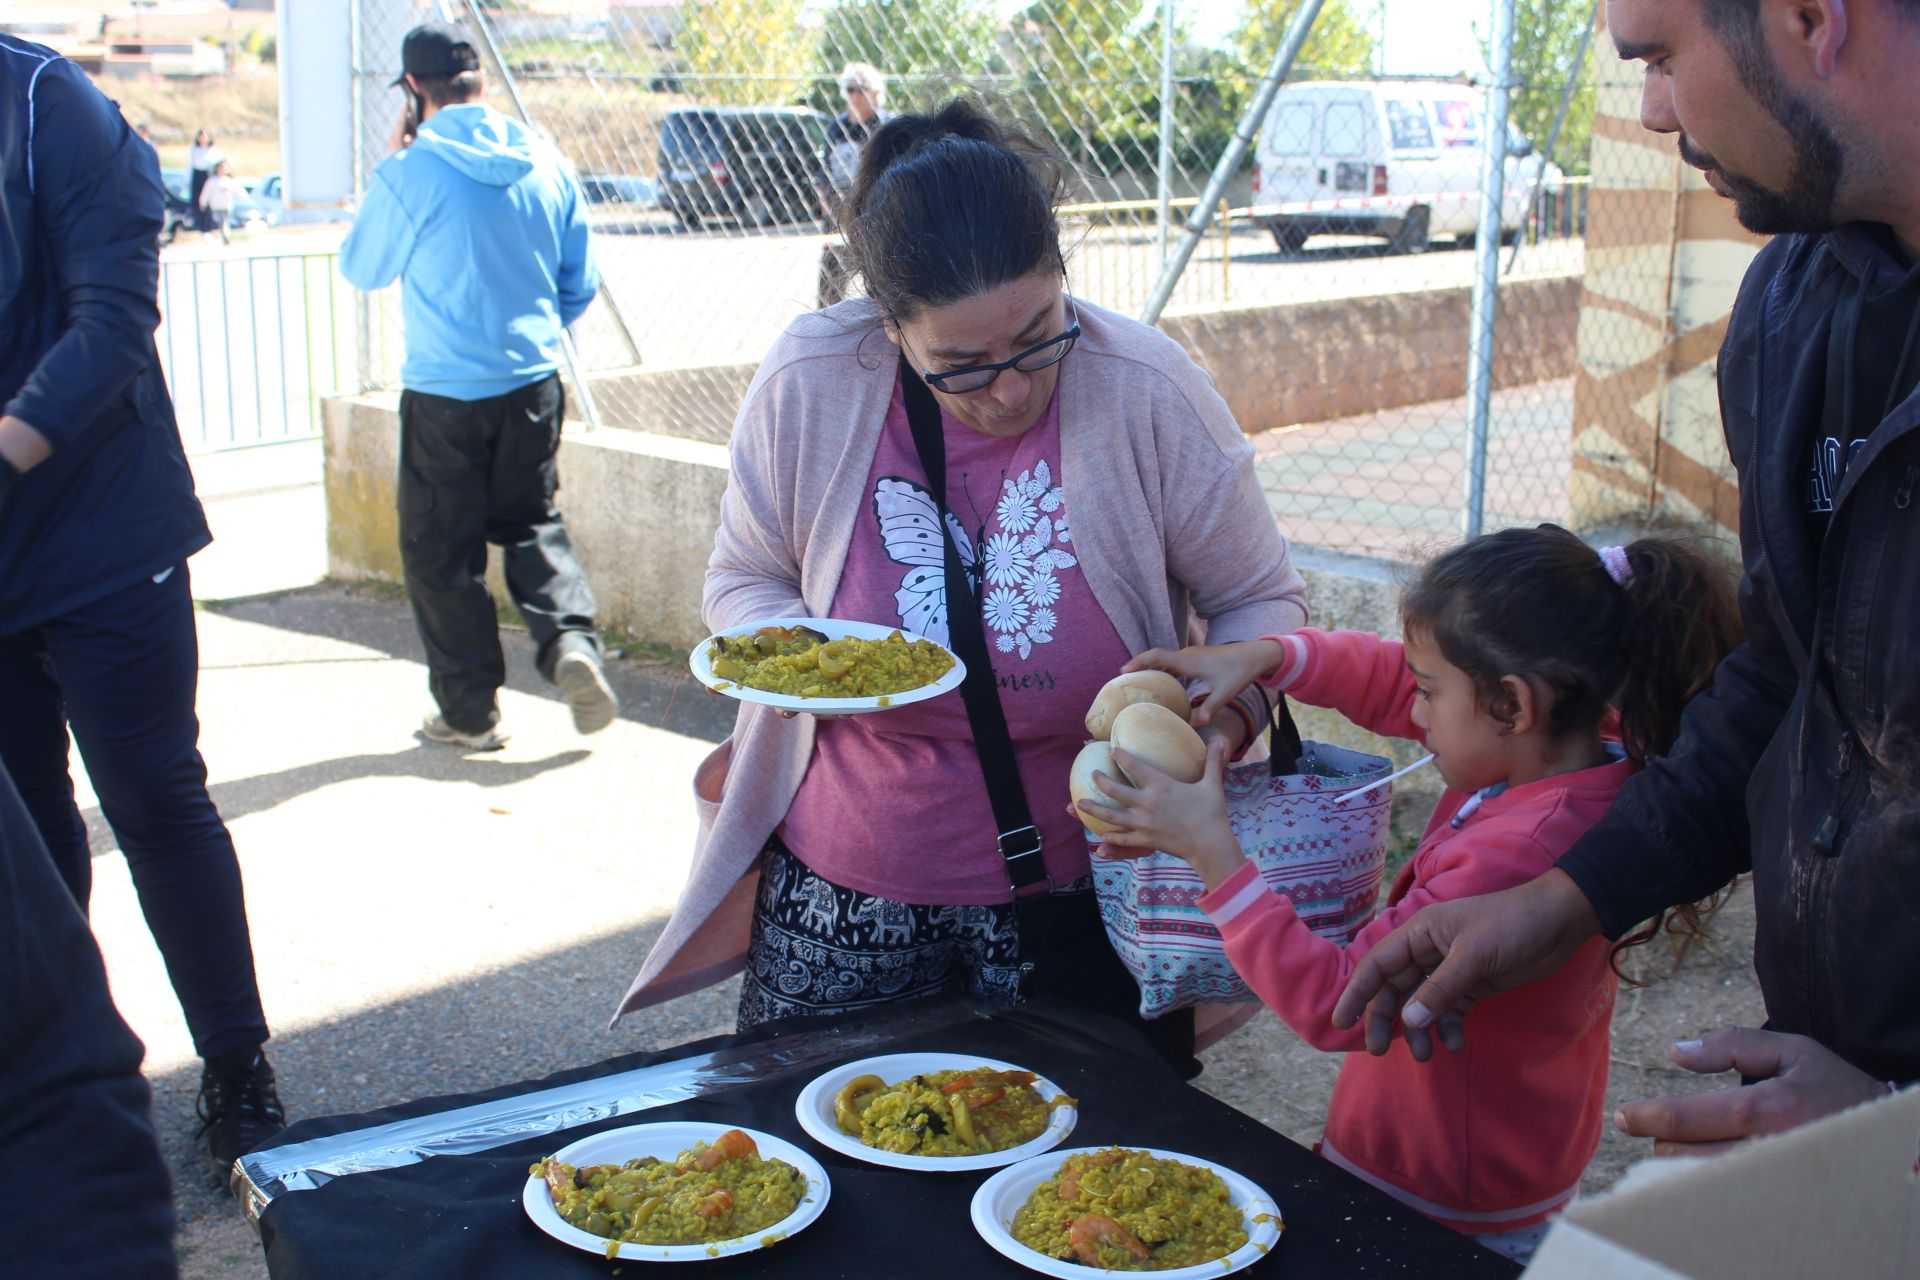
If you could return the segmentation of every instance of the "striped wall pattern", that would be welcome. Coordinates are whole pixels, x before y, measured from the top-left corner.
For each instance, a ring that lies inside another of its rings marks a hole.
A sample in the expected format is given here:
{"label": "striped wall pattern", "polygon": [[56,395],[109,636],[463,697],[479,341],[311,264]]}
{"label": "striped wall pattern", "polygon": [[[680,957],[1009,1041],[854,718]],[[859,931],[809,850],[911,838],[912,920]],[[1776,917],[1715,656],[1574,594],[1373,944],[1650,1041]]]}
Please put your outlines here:
{"label": "striped wall pattern", "polygon": [[1591,209],[1578,331],[1573,423],[1571,514],[1576,529],[1667,522],[1734,533],[1737,526],[1736,482],[1724,449],[1714,380],[1717,356],[1740,280],[1763,240],[1738,226],[1731,203],[1707,188],[1701,173],[1680,161],[1674,138],[1650,133],[1639,125],[1642,64],[1620,62],[1604,30],[1595,40],[1596,108],[1593,136]]}

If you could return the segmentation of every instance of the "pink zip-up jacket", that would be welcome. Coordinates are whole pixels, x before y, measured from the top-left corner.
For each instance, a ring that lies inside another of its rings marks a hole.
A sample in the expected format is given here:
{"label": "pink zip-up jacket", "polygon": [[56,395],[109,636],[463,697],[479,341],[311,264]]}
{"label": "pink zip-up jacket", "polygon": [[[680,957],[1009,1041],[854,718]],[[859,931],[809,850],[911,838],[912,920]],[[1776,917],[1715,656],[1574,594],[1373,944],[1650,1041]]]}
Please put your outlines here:
{"label": "pink zip-up jacket", "polygon": [[[1477,1233],[1512,1230],[1540,1221],[1570,1201],[1600,1139],[1616,984],[1604,938],[1589,942],[1552,976],[1481,1002],[1468,1019],[1467,1049],[1456,1055],[1438,1047],[1428,1064],[1417,1063],[1400,1039],[1383,1058],[1364,1053],[1364,1030],[1337,1031],[1328,1021],[1337,997],[1369,948],[1429,903],[1483,894],[1524,883],[1553,867],[1559,855],[1604,815],[1634,766],[1622,761],[1505,789],[1466,809],[1473,796],[1446,790],[1411,861],[1399,872],[1383,910],[1345,947],[1311,934],[1287,901],[1268,890],[1250,863],[1200,901],[1223,935],[1230,960],[1264,1002],[1308,1042],[1323,1050],[1348,1052],[1332,1097],[1320,1154],[1448,1226]],[[1334,708],[1364,728],[1387,736],[1423,740],[1411,717],[1416,682],[1407,670],[1402,645],[1365,633],[1308,630],[1276,638],[1290,655],[1270,682],[1301,702]]]}
{"label": "pink zip-up jacket", "polygon": [[[1129,318],[1076,299],[1083,337],[1060,366],[1058,401],[1062,463],[1073,517],[1072,544],[1087,585],[1130,652],[1194,643],[1196,620],[1216,643],[1291,631],[1306,621],[1306,591],[1253,470],[1253,451],[1208,377],[1172,338]],[[796,319],[762,363],[736,417],[722,517],[706,579],[704,618],[715,630],[764,618],[826,615],[836,594],[897,376],[897,348],[883,335],[874,303],[860,298]],[[692,869],[672,916],[613,1016],[719,982],[743,968],[762,848],[791,805],[812,756],[814,721],[743,703],[733,735],[697,768],[694,783],[702,823]],[[1070,803],[1063,794],[1028,797],[1032,806]],[[1201,1040],[1233,1023],[1230,1016],[1201,1030]]]}

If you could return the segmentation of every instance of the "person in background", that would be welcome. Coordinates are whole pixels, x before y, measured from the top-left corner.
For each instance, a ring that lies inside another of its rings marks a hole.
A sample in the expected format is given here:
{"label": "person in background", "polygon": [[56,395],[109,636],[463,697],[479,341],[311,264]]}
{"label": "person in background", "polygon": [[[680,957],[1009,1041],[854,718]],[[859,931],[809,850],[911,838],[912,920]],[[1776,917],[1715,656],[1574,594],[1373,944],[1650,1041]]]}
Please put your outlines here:
{"label": "person in background", "polygon": [[[853,185],[862,152],[868,140],[893,115],[884,109],[886,86],[884,74],[865,62],[848,62],[840,74],[839,83],[847,108],[828,125],[825,162],[819,185],[824,225],[830,233],[840,225],[840,204]],[[843,299],[851,274],[846,243],[831,238],[822,246],[817,305],[824,308]]]}
{"label": "person in background", "polygon": [[1920,717],[1920,502],[1920,149],[1920,0],[1608,0],[1608,28],[1621,58],[1645,64],[1641,124],[1668,135],[1749,230],[1770,236],[1741,285],[1717,365],[1723,426],[1739,482],[1745,643],[1722,663],[1713,686],[1689,705],[1677,746],[1626,784],[1612,812],[1540,877],[1513,889],[1428,907],[1369,952],[1333,1015],[1338,1026],[1366,1017],[1369,1048],[1385,1052],[1395,1016],[1418,1039],[1463,1017],[1480,999],[1548,973],[1596,936],[1617,937],[1658,911],[1713,893],[1750,870],[1757,918],[1754,959],[1768,1025],[1722,1029],[1673,1044],[1670,1056],[1684,1071],[1740,1073],[1750,1084],[1626,1104],[1613,1119],[1623,1134],[1652,1139],[1655,1154],[1711,1154],[1758,1135],[1785,1131],[1920,1079]]}
{"label": "person in background", "polygon": [[[7,773],[0,765],[0,1117],[0,1200],[12,1207],[0,1217],[0,1275],[81,1280],[176,1276],[170,1182],[149,1114],[150,1090],[140,1071],[144,1049],[112,1004],[99,951]],[[30,1210],[49,1196],[49,1170],[57,1170],[60,1181],[90,1203],[111,1206],[111,1230],[102,1230],[90,1213]]]}
{"label": "person in background", "polygon": [[401,280],[407,354],[402,370],[399,512],[405,585],[426,653],[436,711],[421,726],[427,739],[477,751],[497,750],[507,742],[496,699],[506,676],[493,600],[484,578],[488,542],[504,548],[506,585],[538,648],[538,670],[558,687],[581,734],[605,729],[619,708],[602,669],[603,647],[594,622],[595,602],[555,499],[565,399],[558,372],[562,331],[584,312],[597,292],[582,193],[563,157],[521,125],[484,104],[485,83],[477,52],[460,27],[429,24],[410,31],[401,48],[409,106],[396,127],[393,153],[378,166],[340,256],[341,272],[354,287],[371,291]]}
{"label": "person in background", "polygon": [[[223,157],[209,130],[200,127],[195,133],[188,155],[188,163],[190,187],[188,194],[189,203],[196,211],[202,209],[201,196],[204,187]],[[203,222],[201,229],[206,229]]]}
{"label": "person in background", "polygon": [[234,1159],[285,1127],[274,1075],[261,1048],[269,1034],[257,985],[241,875],[232,840],[207,791],[196,718],[197,638],[187,559],[211,540],[186,461],[154,342],[163,191],[153,154],[73,63],[40,46],[0,35],[0,227],[21,252],[0,256],[0,412],[0,755],[75,902],[85,909],[92,884],[92,853],[69,773],[69,735],[77,743],[100,807],[129,864],[132,880],[201,1058],[200,1136],[220,1184]]}
{"label": "person in background", "polygon": [[1418,740],[1430,749],[1447,788],[1383,908],[1346,946],[1311,933],[1288,900],[1266,888],[1229,826],[1217,746],[1199,783],[1181,784],[1118,749],[1114,759],[1139,785],[1099,775],[1096,783],[1112,802],[1083,801],[1079,809],[1119,828],[1104,838],[1103,855],[1127,857],[1163,849],[1190,862],[1209,890],[1198,902],[1222,932],[1230,960],[1267,1005],[1316,1049],[1346,1052],[1318,1151],[1327,1159],[1503,1255],[1525,1262],[1576,1188],[1601,1139],[1616,983],[1607,944],[1595,938],[1555,974],[1487,1003],[1468,1051],[1423,1066],[1402,1042],[1385,1059],[1366,1056],[1360,1031],[1335,1032],[1327,1018],[1345,980],[1373,944],[1425,904],[1502,888],[1535,876],[1604,815],[1621,785],[1646,761],[1670,747],[1681,710],[1740,635],[1729,570],[1698,547],[1655,537],[1597,551],[1563,528],[1503,529],[1459,546],[1431,561],[1400,601],[1404,645],[1369,633],[1308,630],[1247,643],[1145,653],[1128,665],[1200,681],[1222,700],[1256,679],[1305,704],[1332,707],[1369,732]]}
{"label": "person in background", "polygon": [[217,163],[213,172],[202,188],[199,198],[199,204],[205,218],[207,231],[211,233],[217,231],[223,243],[230,243],[229,227],[237,194],[241,185],[232,177],[229,163],[223,159]]}

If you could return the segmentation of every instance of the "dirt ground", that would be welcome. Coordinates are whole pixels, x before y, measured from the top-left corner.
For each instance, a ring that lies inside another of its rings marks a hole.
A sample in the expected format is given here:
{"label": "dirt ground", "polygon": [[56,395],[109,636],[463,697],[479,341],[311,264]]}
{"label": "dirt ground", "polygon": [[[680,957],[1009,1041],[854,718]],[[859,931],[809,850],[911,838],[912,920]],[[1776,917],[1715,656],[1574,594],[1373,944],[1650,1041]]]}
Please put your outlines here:
{"label": "dirt ground", "polygon": [[[1612,1066],[1607,1093],[1607,1112],[1630,1100],[1688,1092],[1734,1083],[1734,1077],[1702,1078],[1671,1066],[1666,1046],[1728,1025],[1758,1026],[1765,1015],[1752,967],[1753,919],[1751,895],[1743,885],[1715,917],[1711,944],[1693,948],[1673,975],[1641,988],[1621,988],[1613,1026]],[[1340,1058],[1308,1047],[1265,1011],[1251,1024],[1211,1051],[1198,1086],[1299,1142],[1307,1145],[1318,1139]],[[1581,1187],[1588,1195],[1610,1186],[1629,1165],[1651,1155],[1649,1142],[1621,1137],[1608,1125]],[[1671,958],[1662,942],[1641,949],[1640,969],[1652,963],[1664,969]]]}

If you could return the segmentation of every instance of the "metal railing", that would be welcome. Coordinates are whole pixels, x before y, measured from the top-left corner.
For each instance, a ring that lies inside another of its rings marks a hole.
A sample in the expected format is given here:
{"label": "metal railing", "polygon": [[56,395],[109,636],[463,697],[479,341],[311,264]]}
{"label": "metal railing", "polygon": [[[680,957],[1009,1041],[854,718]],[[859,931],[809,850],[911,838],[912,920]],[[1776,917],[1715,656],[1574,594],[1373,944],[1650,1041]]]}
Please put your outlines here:
{"label": "metal railing", "polygon": [[349,385],[354,321],[337,268],[337,252],[295,254],[162,260],[159,290],[161,322],[156,341],[186,450],[191,454],[316,438],[321,433],[320,400]]}

